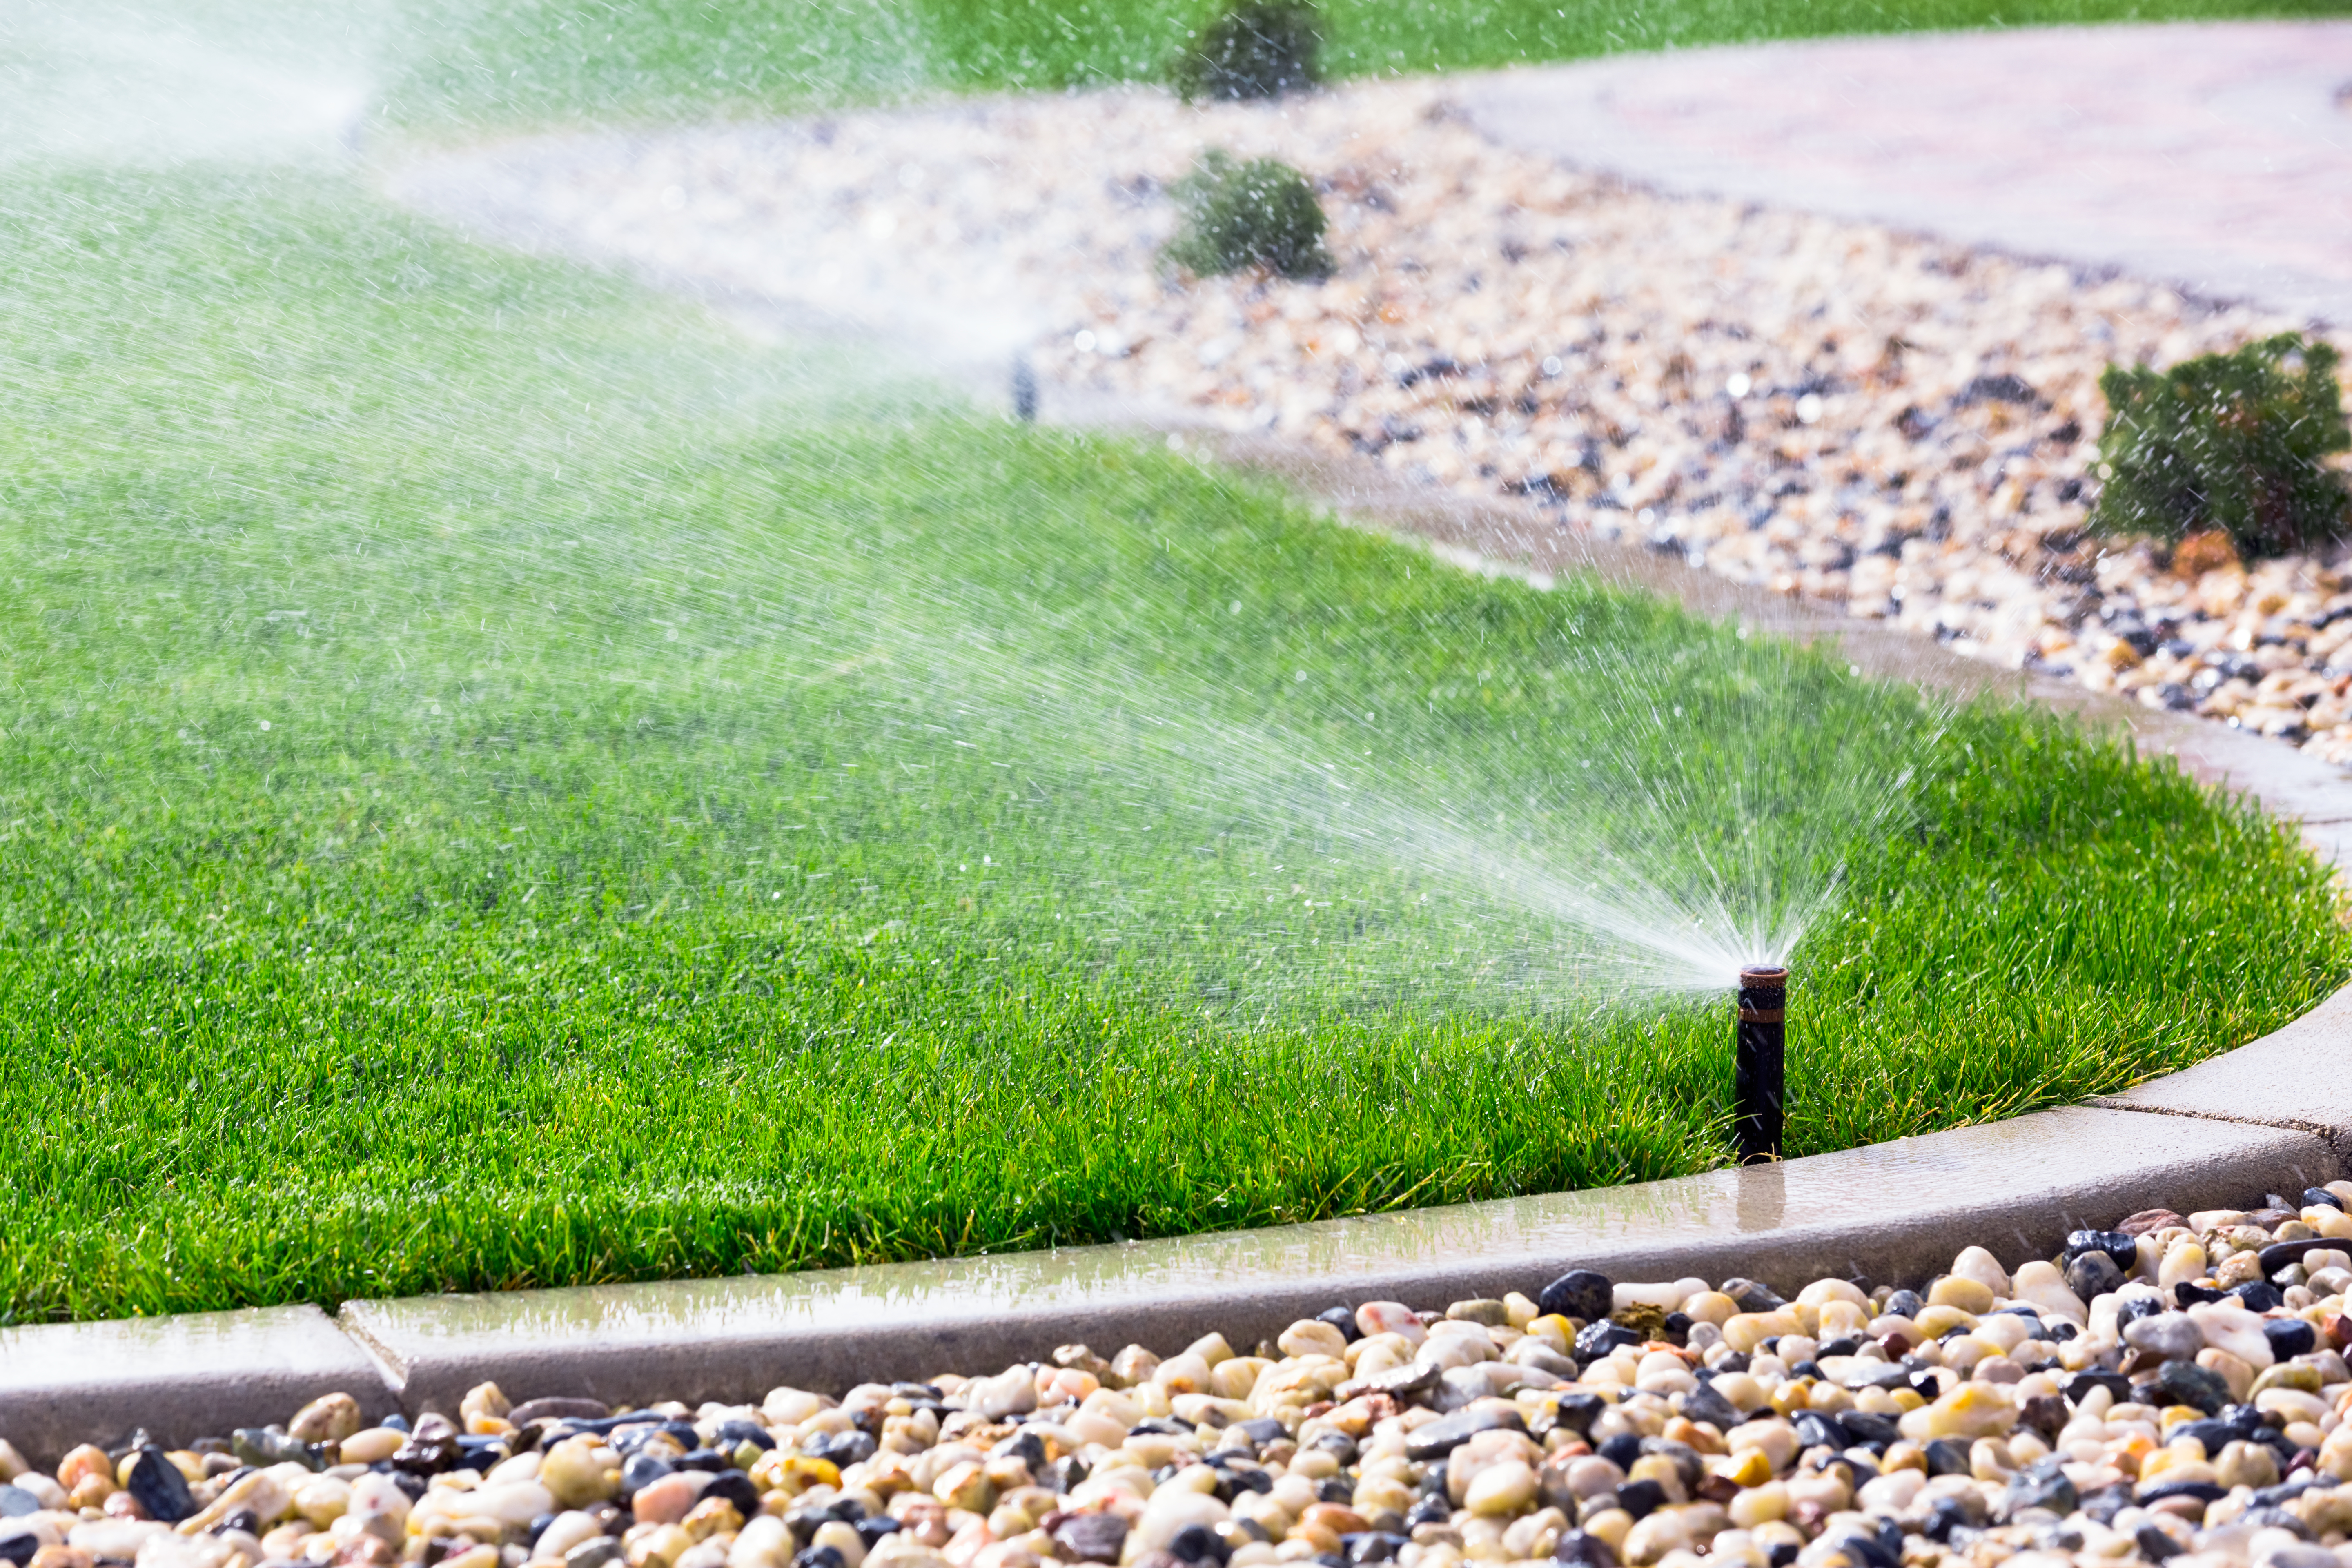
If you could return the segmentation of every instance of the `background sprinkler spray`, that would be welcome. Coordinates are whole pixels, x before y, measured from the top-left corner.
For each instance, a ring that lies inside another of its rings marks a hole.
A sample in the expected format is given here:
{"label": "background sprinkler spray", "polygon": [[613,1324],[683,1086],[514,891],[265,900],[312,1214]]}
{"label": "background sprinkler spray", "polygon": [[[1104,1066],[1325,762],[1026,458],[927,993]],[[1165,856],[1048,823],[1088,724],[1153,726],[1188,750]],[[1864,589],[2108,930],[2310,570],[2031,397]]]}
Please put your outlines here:
{"label": "background sprinkler spray", "polygon": [[1740,971],[1735,1042],[1735,1135],[1741,1164],[1780,1160],[1782,1151],[1787,968],[1775,965],[1754,965]]}

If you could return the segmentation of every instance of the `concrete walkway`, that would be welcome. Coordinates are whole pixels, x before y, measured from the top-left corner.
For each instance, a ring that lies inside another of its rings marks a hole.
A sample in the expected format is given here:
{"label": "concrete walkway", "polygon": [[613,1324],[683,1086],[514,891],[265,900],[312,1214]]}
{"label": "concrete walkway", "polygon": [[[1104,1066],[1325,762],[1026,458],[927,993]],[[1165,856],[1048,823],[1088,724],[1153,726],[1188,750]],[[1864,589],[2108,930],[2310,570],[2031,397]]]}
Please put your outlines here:
{"label": "concrete walkway", "polygon": [[2352,323],[2352,114],[2336,96],[2352,79],[2352,22],[2163,25],[1888,37],[1706,49],[1502,72],[1461,95],[1476,124],[1502,142],[1672,192],[1723,195],[1885,224],[2017,253],[2125,268],[2209,298],[2248,300],[2339,324]]}

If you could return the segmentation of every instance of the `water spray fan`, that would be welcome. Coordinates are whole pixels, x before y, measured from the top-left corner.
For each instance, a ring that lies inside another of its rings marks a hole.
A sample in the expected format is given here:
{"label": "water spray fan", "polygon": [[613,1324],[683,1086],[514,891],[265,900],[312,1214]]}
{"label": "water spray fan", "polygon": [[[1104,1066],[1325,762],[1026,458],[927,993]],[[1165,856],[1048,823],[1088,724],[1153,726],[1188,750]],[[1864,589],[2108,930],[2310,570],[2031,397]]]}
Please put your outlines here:
{"label": "water spray fan", "polygon": [[1782,1157],[1783,1111],[1785,1094],[1785,1005],[1789,972],[1783,965],[1758,964],[1742,968],[1738,980],[1735,1037],[1735,1137],[1741,1164],[1777,1161]]}

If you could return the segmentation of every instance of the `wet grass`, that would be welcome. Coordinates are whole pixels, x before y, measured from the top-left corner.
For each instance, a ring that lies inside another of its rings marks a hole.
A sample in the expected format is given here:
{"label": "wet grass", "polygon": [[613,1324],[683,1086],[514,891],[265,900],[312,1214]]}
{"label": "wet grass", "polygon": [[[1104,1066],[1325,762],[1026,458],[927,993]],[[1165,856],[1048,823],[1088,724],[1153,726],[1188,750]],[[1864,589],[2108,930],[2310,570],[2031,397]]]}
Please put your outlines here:
{"label": "wet grass", "polygon": [[[418,0],[390,103],[394,118],[414,125],[453,115],[505,122],[599,118],[660,119],[760,112],[950,90],[1039,89],[1162,79],[1169,59],[1219,5],[1213,0],[746,0],[722,6],[688,0]],[[1629,51],[1825,36],[2110,22],[2346,16],[2346,0],[1814,0],[1763,5],[1746,0],[1673,0],[1634,7],[1587,0],[1324,0],[1327,70],[1335,77],[1471,69]]]}
{"label": "wet grass", "polygon": [[[1892,830],[1850,839],[1848,899],[1800,951],[1791,1140],[1800,1153],[1981,1119],[2116,1088],[2269,1029],[2340,981],[2352,952],[2321,875],[2275,827],[2054,723],[1994,710],[1944,716],[1817,658],[1584,584],[1547,594],[1456,574],[1168,450],[972,421],[885,392],[815,394],[839,367],[742,347],[689,311],[573,269],[486,256],[388,216],[331,177],[22,174],[0,200],[12,272],[0,403],[0,1313],[21,1320],[763,1269],[1182,1232],[1662,1176],[1722,1163],[1728,1036],[1719,1000],[1592,1008],[1561,987],[1548,921],[1347,822],[1338,784],[1390,782],[1533,853],[1567,815],[1649,810],[1696,847],[1734,816],[1699,757],[1787,756],[1792,780],[1918,770]],[[1669,776],[1690,789],[1658,809],[1638,785]]]}

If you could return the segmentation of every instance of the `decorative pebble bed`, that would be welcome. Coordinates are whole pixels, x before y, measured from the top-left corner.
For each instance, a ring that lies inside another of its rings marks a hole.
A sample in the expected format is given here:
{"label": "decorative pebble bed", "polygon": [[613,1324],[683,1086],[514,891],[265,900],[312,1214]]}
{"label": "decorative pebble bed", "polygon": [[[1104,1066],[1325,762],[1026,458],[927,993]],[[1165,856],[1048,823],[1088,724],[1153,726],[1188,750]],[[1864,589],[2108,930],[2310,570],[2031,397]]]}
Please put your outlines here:
{"label": "decorative pebble bed", "polygon": [[1537,1290],[1420,1311],[1389,1300],[1338,1307],[1245,1350],[1213,1333],[1164,1357],[1134,1344],[1106,1360],[1081,1344],[992,1374],[857,1386],[839,1400],[782,1386],[756,1405],[667,1404],[617,1414],[591,1400],[552,1397],[513,1405],[495,1384],[476,1387],[454,1412],[368,1426],[350,1394],[322,1396],[286,1422],[166,1449],[142,1433],[120,1447],[79,1447],[46,1475],[0,1442],[0,1558],[31,1568],[435,1564],[460,1568],[1040,1568],[1048,1563],[1207,1568],[1295,1563],[1450,1568],[1465,1561],[1669,1568],[2154,1561],[2317,1568],[2352,1563],[2352,1182],[2247,1212],[2142,1212],[2013,1270],[1974,1246],[1919,1291],[1825,1278],[1785,1299],[1757,1280],[1622,1283],[1579,1269]]}
{"label": "decorative pebble bed", "polygon": [[[2206,310],[2159,286],[1980,254],[1862,226],[1713,201],[1662,198],[1496,146],[1465,124],[1439,82],[1358,85],[1277,104],[1189,107],[1146,89],[499,149],[493,161],[498,221],[543,226],[572,245],[688,279],[824,306],[953,348],[1024,342],[1045,378],[1373,459],[1435,485],[1525,500],[1559,527],[1641,540],[1715,571],[1934,635],[1971,654],[2203,714],[2352,761],[2352,563],[2300,557],[2244,566],[2223,547],[2165,552],[2093,541],[2083,527],[2103,405],[2095,380],[2108,361],[2168,363],[2302,324],[2246,309]],[[1338,270],[1325,282],[1171,279],[1157,261],[1174,218],[1164,191],[1208,145],[1291,161],[1319,183]],[[430,203],[457,195],[488,167],[478,156],[411,170],[401,184]]]}

